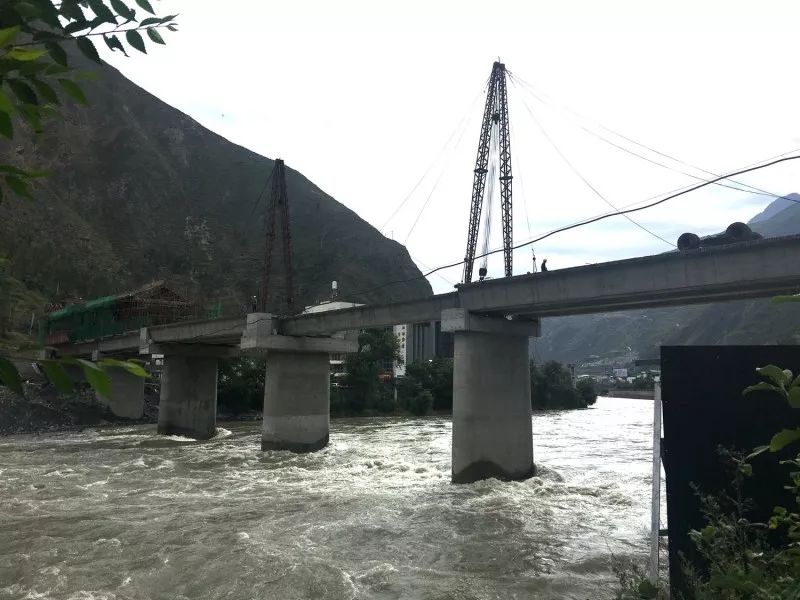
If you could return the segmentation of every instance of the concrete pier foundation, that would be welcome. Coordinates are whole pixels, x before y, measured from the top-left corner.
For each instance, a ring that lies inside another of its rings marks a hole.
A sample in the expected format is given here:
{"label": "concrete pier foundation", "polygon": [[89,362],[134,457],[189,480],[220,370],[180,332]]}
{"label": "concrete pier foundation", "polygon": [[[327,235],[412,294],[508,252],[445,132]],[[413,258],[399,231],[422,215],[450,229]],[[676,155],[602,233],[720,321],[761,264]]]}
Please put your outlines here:
{"label": "concrete pier foundation", "polygon": [[319,450],[327,445],[329,440],[330,390],[330,354],[353,352],[359,348],[357,340],[348,338],[343,334],[331,337],[315,337],[287,336],[278,334],[270,315],[266,313],[254,313],[247,316],[247,324],[240,346],[243,351],[266,353],[266,365],[262,439],[262,450],[287,450],[300,453]]}
{"label": "concrete pier foundation", "polygon": [[453,407],[452,461],[452,482],[457,483],[468,483],[492,477],[505,480],[518,480],[528,478],[534,474],[532,427],[531,420],[530,371],[528,352],[528,337],[539,334],[538,322],[518,322],[474,316],[460,309],[443,311],[443,330],[455,332]]}
{"label": "concrete pier foundation", "polygon": [[216,433],[217,379],[218,358],[207,356],[189,356],[178,354],[165,354],[162,373],[158,423],[158,433],[168,435],[181,435],[198,439],[209,439]]}
{"label": "concrete pier foundation", "polygon": [[307,452],[319,450],[329,443],[330,387],[330,369],[329,354],[320,352],[306,353],[272,351],[267,354],[263,417],[262,450],[289,450],[295,452]]}
{"label": "concrete pier foundation", "polygon": [[134,375],[119,367],[107,368],[111,383],[111,397],[105,397],[96,392],[98,401],[108,407],[114,415],[130,419],[142,419],[144,407],[144,392],[145,378]]}

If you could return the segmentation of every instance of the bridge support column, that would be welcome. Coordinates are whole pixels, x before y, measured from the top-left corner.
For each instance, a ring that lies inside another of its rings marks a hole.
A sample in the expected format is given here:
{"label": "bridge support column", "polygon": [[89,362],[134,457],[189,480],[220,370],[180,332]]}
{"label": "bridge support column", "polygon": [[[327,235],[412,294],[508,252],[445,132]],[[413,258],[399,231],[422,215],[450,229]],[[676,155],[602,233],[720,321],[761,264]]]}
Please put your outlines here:
{"label": "bridge support column", "polygon": [[453,404],[452,463],[452,482],[457,483],[468,483],[492,477],[505,480],[518,480],[528,478],[534,474],[528,338],[539,334],[538,321],[514,321],[476,316],[462,309],[450,309],[442,312],[442,330],[455,332]]}
{"label": "bridge support column", "polygon": [[294,337],[275,334],[267,315],[251,314],[248,318],[248,324],[242,339],[241,348],[247,351],[266,352],[266,367],[262,438],[262,450],[287,450],[298,453],[315,451],[327,446],[329,439],[330,399],[330,354],[357,351],[357,341],[338,337]]}
{"label": "bridge support column", "polygon": [[143,418],[144,402],[144,394],[145,378],[134,375],[121,368],[114,367],[107,370],[111,381],[111,397],[105,397],[96,392],[98,401],[108,407],[113,414],[119,417],[137,420]]}
{"label": "bridge support column", "polygon": [[288,450],[299,453],[319,450],[329,443],[330,392],[330,361],[328,353],[314,352],[303,353],[272,351],[267,353],[261,450]]}
{"label": "bridge support column", "polygon": [[161,382],[158,423],[158,433],[165,435],[180,435],[198,439],[208,439],[214,436],[216,432],[217,388],[217,371],[219,354],[224,352],[219,349],[187,346],[183,348],[177,345],[169,349],[154,348],[150,351],[155,354],[164,354]]}

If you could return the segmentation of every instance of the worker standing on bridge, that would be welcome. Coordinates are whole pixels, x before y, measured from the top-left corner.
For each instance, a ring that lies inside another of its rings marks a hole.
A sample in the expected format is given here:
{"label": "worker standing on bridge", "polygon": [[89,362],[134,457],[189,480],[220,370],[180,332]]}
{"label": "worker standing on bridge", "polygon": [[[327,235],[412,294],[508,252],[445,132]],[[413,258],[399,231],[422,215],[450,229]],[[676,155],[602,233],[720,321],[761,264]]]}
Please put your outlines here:
{"label": "worker standing on bridge", "polygon": [[547,272],[548,270],[547,263],[547,259],[544,259],[541,264],[541,272]]}

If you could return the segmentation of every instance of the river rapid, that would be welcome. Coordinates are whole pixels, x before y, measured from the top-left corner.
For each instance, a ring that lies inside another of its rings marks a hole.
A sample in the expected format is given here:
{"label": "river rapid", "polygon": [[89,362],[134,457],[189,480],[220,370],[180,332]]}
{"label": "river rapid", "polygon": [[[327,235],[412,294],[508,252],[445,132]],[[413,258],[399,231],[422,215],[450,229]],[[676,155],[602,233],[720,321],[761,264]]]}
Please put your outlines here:
{"label": "river rapid", "polygon": [[646,559],[650,506],[652,401],[602,398],[589,410],[534,414],[534,457],[540,473],[527,481],[508,483],[491,480],[459,486],[450,484],[450,420],[446,418],[381,418],[332,421],[330,446],[317,453],[260,452],[260,423],[222,424],[217,437],[205,443],[156,435],[154,426],[120,427],[46,436],[22,435],[0,438],[0,600],[21,599],[231,599],[416,599],[445,599],[613,598],[612,557]]}

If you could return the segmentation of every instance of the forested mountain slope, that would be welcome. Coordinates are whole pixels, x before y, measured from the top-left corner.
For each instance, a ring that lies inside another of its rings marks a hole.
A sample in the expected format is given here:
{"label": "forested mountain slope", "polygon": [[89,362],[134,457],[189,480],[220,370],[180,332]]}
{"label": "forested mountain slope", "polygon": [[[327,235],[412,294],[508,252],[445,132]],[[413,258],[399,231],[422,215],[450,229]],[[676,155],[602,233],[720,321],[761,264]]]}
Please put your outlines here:
{"label": "forested mountain slope", "polygon": [[[0,206],[0,254],[10,258],[9,272],[16,279],[50,299],[71,299],[108,294],[164,277],[177,290],[202,301],[221,300],[234,306],[257,292],[263,252],[262,208],[253,208],[274,162],[226,140],[127,80],[117,70],[89,63],[79,56],[71,56],[72,63],[100,75],[83,85],[91,104],[87,107],[64,106],[63,117],[50,120],[38,140],[22,131],[12,142],[0,141],[0,162],[48,170],[50,176],[37,187],[35,202],[7,197]],[[402,285],[373,289],[388,282],[413,278],[421,274],[403,246],[381,235],[378,231],[295,170],[287,169],[296,280],[301,302],[310,303],[328,297],[331,280],[339,280],[343,298],[361,301],[385,301],[429,295],[432,289],[423,277]]]}
{"label": "forested mountain slope", "polygon": [[[775,305],[768,299],[679,307],[546,319],[542,325],[542,336],[533,343],[533,354],[537,360],[553,359],[569,363],[602,365],[623,364],[635,358],[650,358],[658,356],[658,346],[669,344],[745,344],[798,343],[800,331],[800,304]],[[800,234],[800,194],[789,194],[789,200],[777,199],[760,214],[750,221],[751,228],[766,237]]]}

